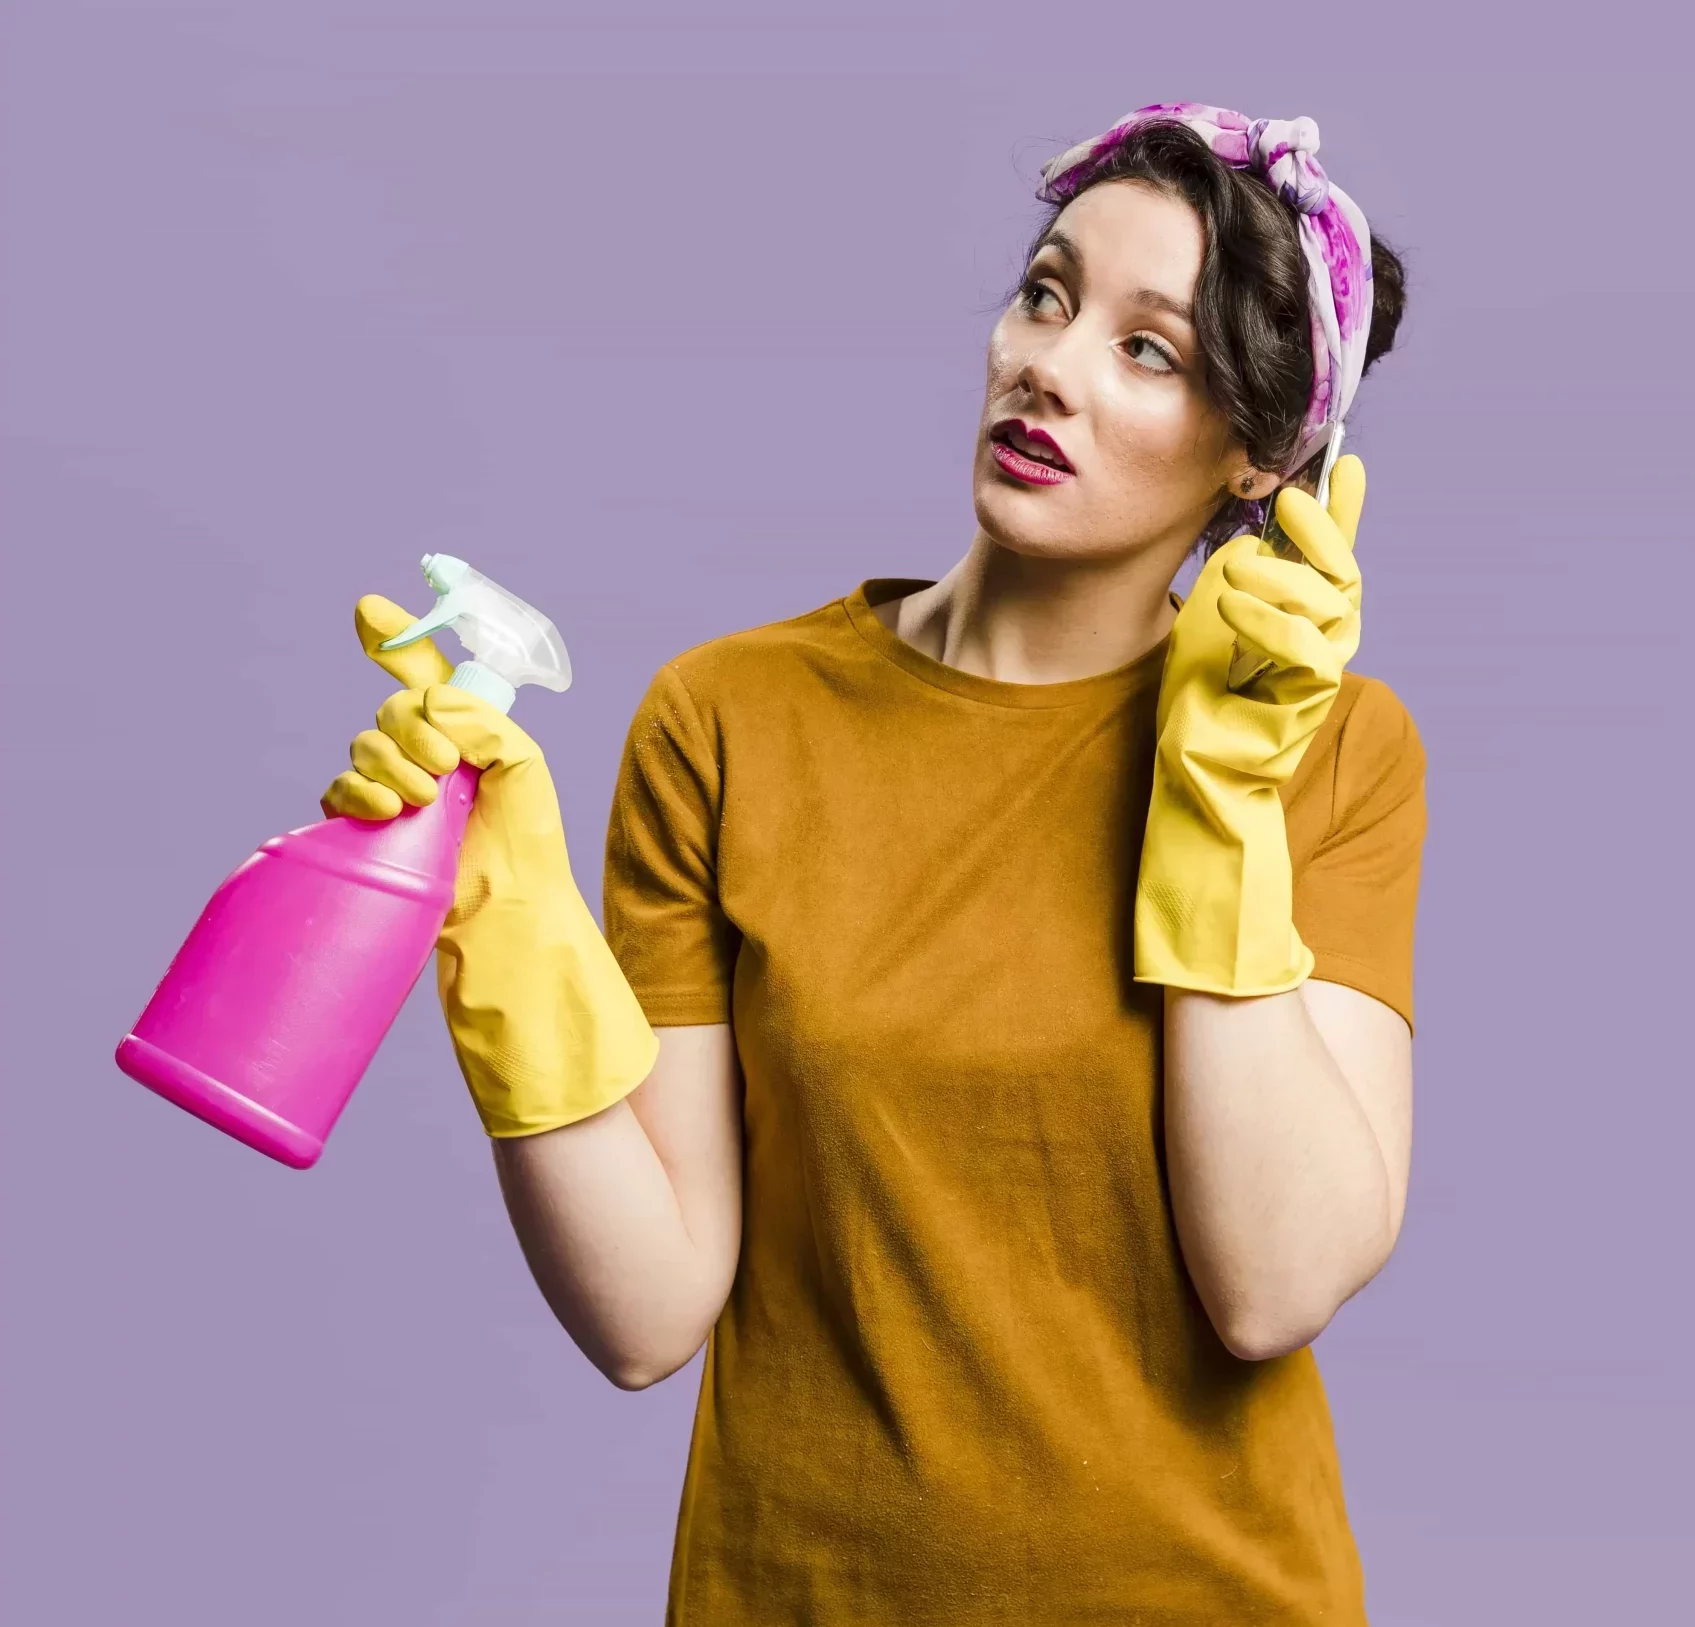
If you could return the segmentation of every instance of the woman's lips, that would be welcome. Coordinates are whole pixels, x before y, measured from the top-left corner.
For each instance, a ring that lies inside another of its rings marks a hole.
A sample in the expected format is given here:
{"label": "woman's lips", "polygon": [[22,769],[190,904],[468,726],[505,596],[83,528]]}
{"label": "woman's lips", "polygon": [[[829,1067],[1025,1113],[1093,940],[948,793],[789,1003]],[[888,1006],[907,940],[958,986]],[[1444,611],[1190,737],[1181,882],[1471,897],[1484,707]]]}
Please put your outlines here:
{"label": "woman's lips", "polygon": [[1063,483],[1076,477],[1072,471],[1039,462],[1025,456],[1005,442],[991,441],[990,454],[1002,472],[1019,481],[1032,485],[1051,486]]}
{"label": "woman's lips", "polygon": [[[1015,419],[998,421],[991,429],[989,439],[991,456],[1003,473],[1025,485],[1053,486],[1074,478],[1074,471],[1063,462],[1063,454],[1052,437]],[[1029,455],[1025,448],[1039,448],[1050,451],[1056,461],[1045,461]],[[1017,444],[1017,440],[1024,443],[1023,449]]]}

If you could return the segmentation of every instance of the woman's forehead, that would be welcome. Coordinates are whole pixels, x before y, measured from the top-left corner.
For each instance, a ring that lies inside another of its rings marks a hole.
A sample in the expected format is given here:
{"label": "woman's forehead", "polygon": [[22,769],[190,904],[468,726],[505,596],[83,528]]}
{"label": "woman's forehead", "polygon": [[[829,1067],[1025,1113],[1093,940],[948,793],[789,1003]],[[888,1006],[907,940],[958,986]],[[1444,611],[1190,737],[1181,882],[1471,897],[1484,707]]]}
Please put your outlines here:
{"label": "woman's forehead", "polygon": [[1085,283],[1099,282],[1103,288],[1151,288],[1185,304],[1191,299],[1203,259],[1204,233],[1198,216],[1185,200],[1148,185],[1131,181],[1111,181],[1095,185],[1065,206],[1042,242],[1047,252],[1073,264]]}

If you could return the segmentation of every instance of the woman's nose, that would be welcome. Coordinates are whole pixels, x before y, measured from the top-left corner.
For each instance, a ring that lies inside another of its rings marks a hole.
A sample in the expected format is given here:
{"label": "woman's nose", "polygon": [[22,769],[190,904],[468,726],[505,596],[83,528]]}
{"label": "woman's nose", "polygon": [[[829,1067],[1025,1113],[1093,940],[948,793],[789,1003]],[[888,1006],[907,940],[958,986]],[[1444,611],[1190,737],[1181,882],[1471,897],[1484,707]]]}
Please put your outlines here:
{"label": "woman's nose", "polygon": [[1020,382],[1032,396],[1045,401],[1062,413],[1074,412],[1079,391],[1080,363],[1075,328],[1071,328],[1029,351],[1020,373]]}

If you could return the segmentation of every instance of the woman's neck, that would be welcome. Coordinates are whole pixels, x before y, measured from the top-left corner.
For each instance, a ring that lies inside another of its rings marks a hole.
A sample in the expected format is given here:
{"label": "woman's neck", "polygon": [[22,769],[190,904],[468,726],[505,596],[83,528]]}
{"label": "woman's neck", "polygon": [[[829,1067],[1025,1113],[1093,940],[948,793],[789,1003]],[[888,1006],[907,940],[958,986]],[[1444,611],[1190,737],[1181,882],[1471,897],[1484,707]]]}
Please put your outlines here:
{"label": "woman's neck", "polygon": [[877,606],[879,619],[907,643],[948,666],[997,681],[1031,684],[1056,683],[1099,675],[1134,662],[1167,634],[1175,617],[1168,593],[1177,566],[1163,549],[1104,560],[1038,558],[1014,553],[979,532],[968,552],[941,580],[913,595]]}

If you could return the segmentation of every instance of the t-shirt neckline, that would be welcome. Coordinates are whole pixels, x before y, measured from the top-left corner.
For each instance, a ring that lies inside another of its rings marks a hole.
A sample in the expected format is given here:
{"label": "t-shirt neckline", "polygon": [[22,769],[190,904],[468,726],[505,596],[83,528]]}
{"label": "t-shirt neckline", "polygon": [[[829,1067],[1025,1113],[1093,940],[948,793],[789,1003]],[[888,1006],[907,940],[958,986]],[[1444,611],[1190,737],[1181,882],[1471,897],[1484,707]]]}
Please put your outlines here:
{"label": "t-shirt neckline", "polygon": [[[1054,709],[1093,701],[1125,699],[1160,681],[1170,633],[1130,663],[1102,673],[1060,682],[1028,684],[993,679],[956,668],[934,659],[907,642],[880,620],[873,607],[935,585],[932,580],[876,577],[865,581],[841,602],[851,623],[876,653],[932,687],[987,704],[1019,709]],[[1171,594],[1173,606],[1181,606],[1179,595]]]}

